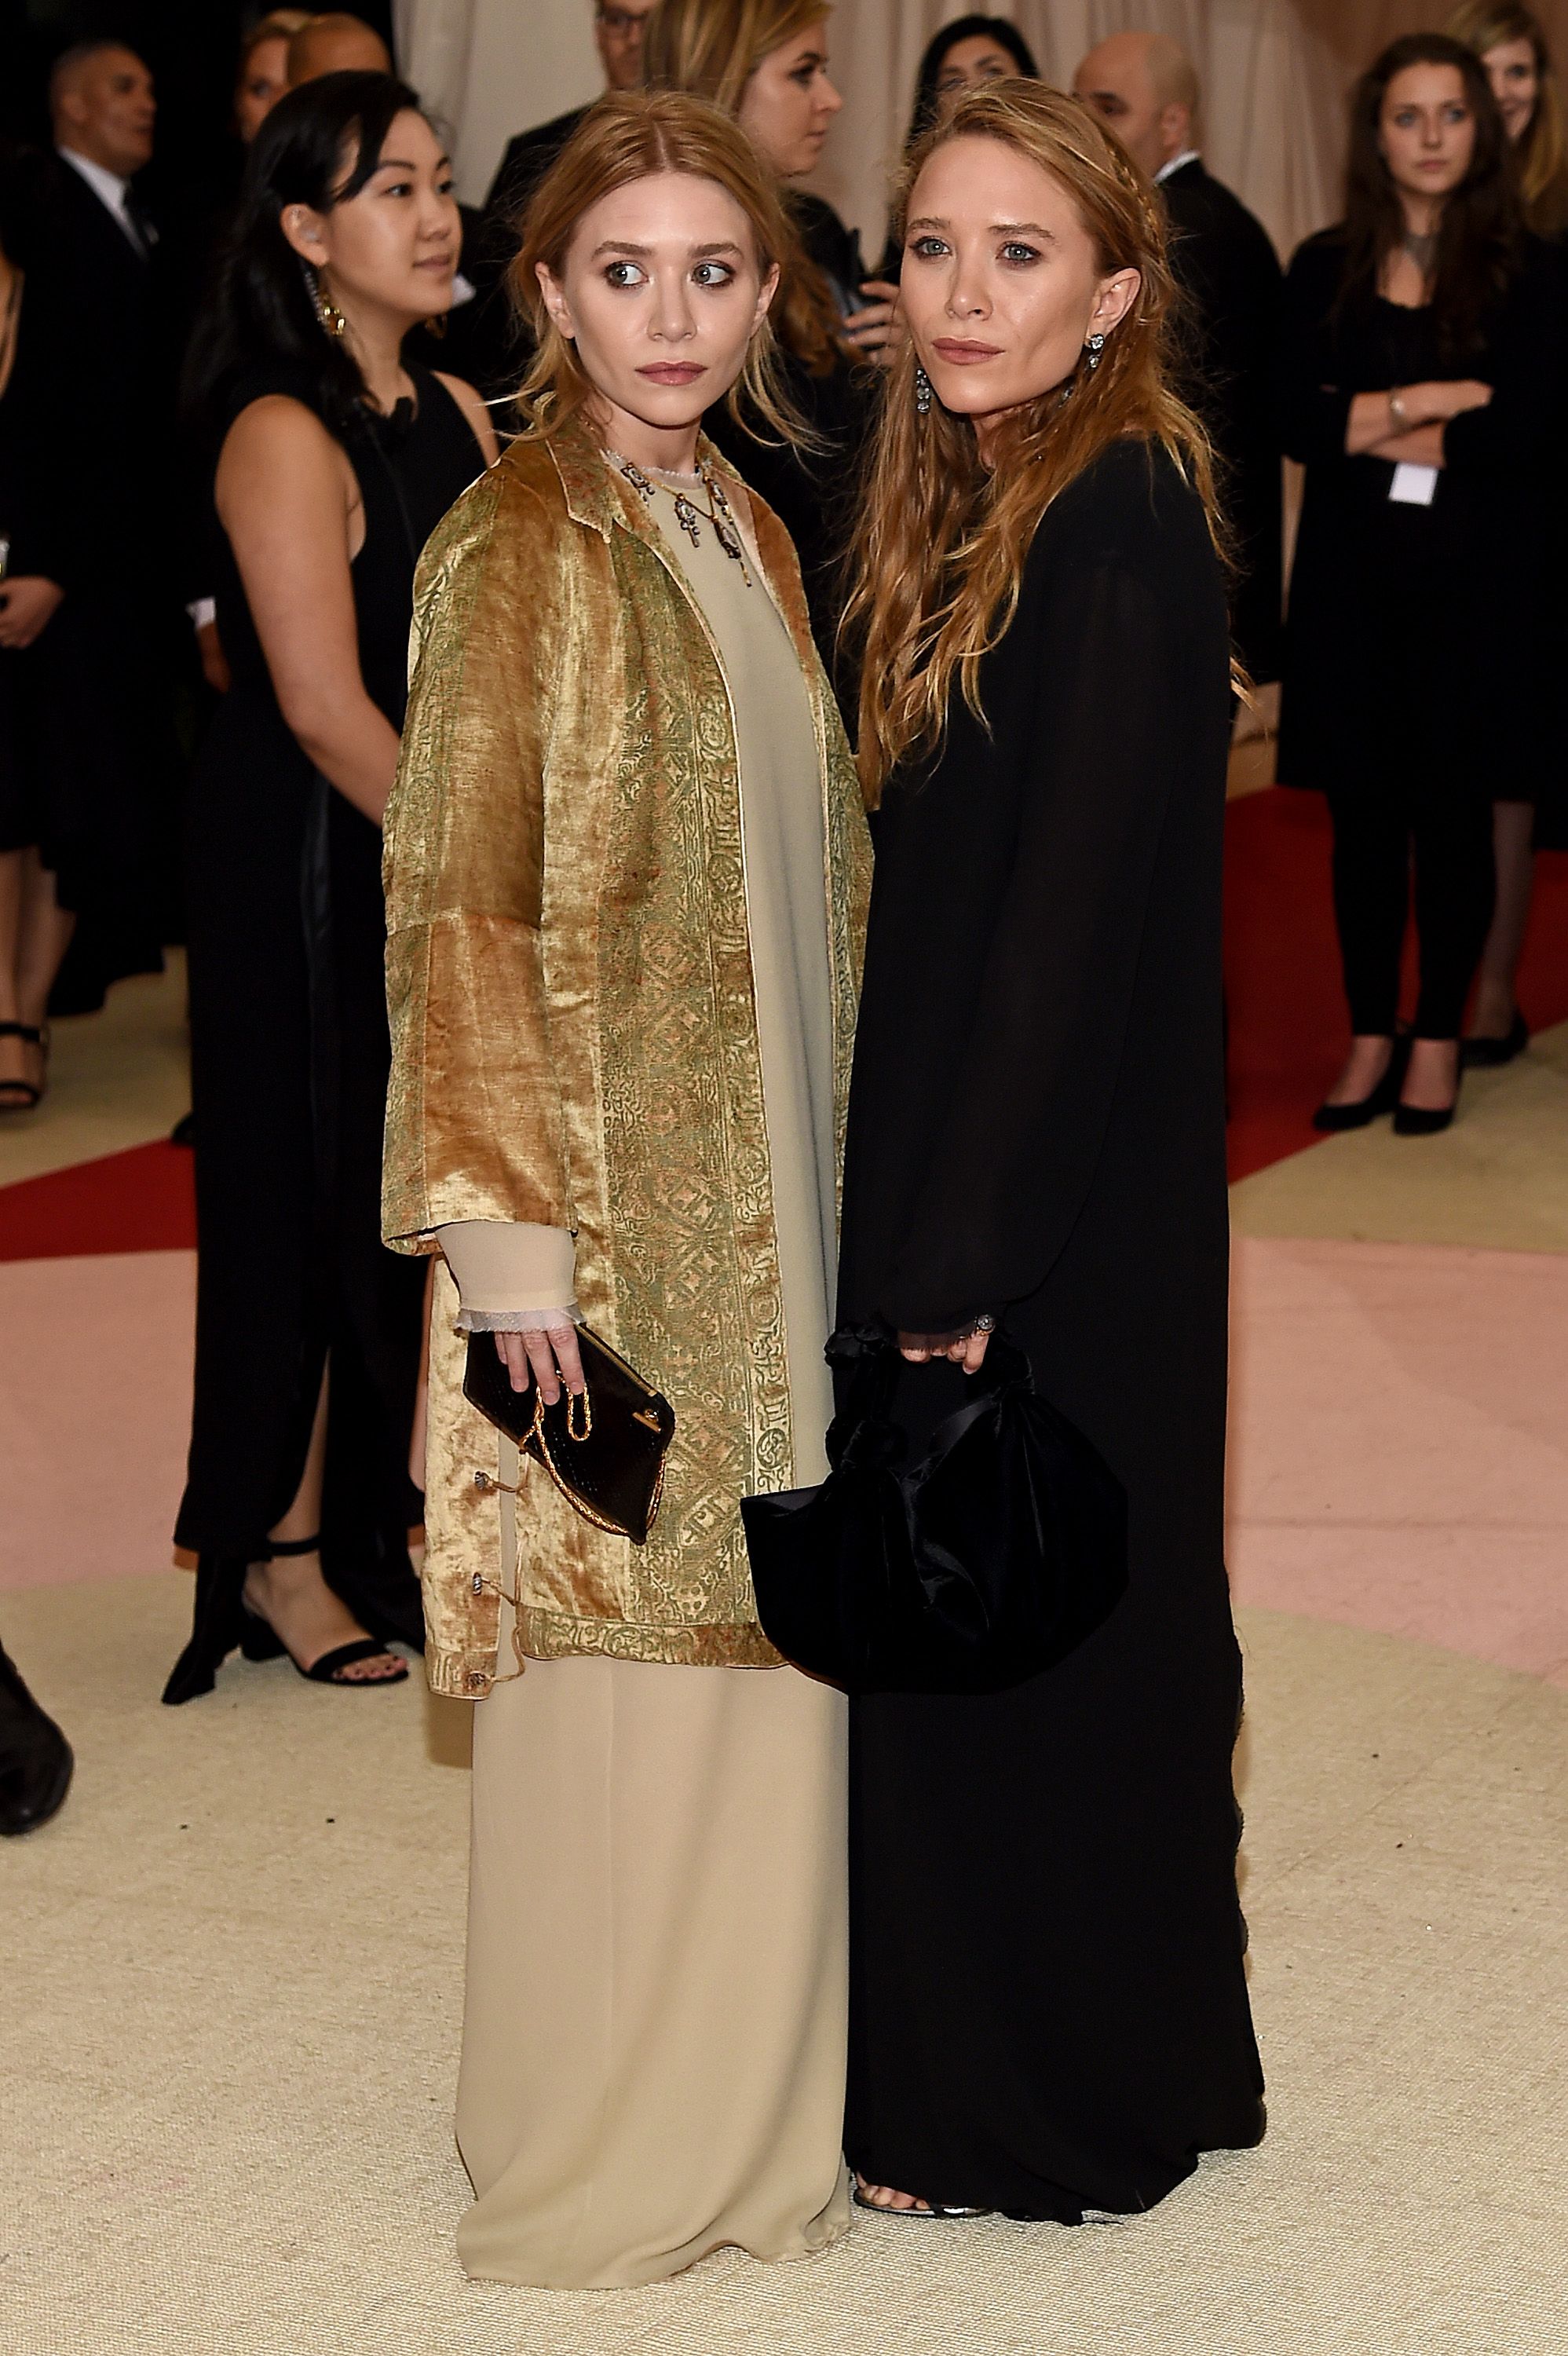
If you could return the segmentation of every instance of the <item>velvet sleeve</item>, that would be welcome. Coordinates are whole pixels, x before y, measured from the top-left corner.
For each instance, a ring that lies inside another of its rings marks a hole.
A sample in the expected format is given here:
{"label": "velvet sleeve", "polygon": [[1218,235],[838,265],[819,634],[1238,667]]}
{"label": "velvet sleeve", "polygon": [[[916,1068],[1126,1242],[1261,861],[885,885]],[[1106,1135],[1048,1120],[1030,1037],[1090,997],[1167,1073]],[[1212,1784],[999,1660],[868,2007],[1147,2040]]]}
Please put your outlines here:
{"label": "velvet sleeve", "polygon": [[[996,731],[995,755],[1016,777],[1019,806],[1015,857],[988,943],[950,943],[948,955],[981,955],[986,964],[960,1087],[945,1110],[880,1309],[890,1324],[906,1332],[950,1333],[1033,1292],[1046,1278],[1084,1206],[1112,1111],[1149,894],[1173,772],[1170,712],[1192,706],[1193,682],[1179,680],[1170,626],[1153,590],[1126,560],[1109,555],[1075,574],[1066,593],[1014,619],[1015,660],[1037,666],[1037,685]],[[1222,671],[1213,682],[1217,700],[1228,691]]]}
{"label": "velvet sleeve", "polygon": [[416,583],[410,701],[385,834],[388,991],[392,1048],[383,1193],[383,1233],[394,1249],[433,1251],[435,1227],[453,1221],[519,1221],[573,1228],[542,948],[543,805],[560,633],[559,554],[534,497],[494,469],[462,497],[428,543]]}

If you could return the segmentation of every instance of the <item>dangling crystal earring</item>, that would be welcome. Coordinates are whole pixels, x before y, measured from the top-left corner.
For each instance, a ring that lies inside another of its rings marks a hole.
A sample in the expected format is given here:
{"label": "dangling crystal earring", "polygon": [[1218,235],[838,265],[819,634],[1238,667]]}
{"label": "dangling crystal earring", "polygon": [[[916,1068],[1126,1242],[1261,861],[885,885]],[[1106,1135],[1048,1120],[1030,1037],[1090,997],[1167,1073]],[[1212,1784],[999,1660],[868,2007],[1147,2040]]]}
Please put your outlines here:
{"label": "dangling crystal earring", "polygon": [[1087,365],[1090,372],[1095,371],[1100,364],[1106,338],[1104,333],[1096,332],[1088,337],[1084,348],[1088,354]]}
{"label": "dangling crystal earring", "polygon": [[917,414],[923,416],[929,414],[932,406],[933,390],[931,383],[923,367],[917,363],[914,373],[914,404]]}

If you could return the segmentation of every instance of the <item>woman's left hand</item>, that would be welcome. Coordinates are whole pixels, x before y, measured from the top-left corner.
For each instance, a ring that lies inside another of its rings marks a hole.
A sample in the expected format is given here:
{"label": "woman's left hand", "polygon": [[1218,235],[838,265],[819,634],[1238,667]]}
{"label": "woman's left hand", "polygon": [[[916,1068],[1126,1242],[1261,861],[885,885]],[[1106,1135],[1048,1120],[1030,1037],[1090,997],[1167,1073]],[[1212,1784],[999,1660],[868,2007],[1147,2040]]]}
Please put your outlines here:
{"label": "woman's left hand", "polygon": [[920,1364],[942,1357],[962,1367],[965,1374],[972,1374],[981,1368],[993,1329],[989,1326],[953,1334],[922,1334],[901,1332],[897,1339],[901,1353],[910,1363]]}
{"label": "woman's left hand", "polygon": [[882,367],[890,367],[907,332],[897,309],[900,289],[890,282],[875,280],[864,282],[859,292],[869,299],[865,306],[848,315],[844,323],[844,333],[867,359]]}

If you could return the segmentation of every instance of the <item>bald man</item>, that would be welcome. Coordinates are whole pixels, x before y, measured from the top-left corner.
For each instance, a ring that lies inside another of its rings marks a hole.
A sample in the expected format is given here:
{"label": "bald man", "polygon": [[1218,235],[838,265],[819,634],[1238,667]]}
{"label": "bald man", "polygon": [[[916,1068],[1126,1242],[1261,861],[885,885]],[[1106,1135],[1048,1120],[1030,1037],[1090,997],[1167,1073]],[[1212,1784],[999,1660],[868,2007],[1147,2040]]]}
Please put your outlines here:
{"label": "bald man", "polygon": [[123,42],[104,39],[70,46],[55,61],[48,91],[55,155],[27,273],[27,332],[60,390],[54,422],[61,451],[69,454],[74,501],[62,605],[37,647],[48,668],[50,752],[72,783],[59,864],[80,916],[57,993],[56,1012],[79,1012],[100,1002],[106,981],[156,966],[173,895],[173,833],[181,766],[174,713],[178,663],[188,656],[171,562],[177,336],[170,313],[168,257],[134,184],[153,153],[157,102],[146,63]]}
{"label": "bald man", "polygon": [[1253,679],[1261,683],[1280,675],[1282,580],[1282,472],[1272,415],[1271,378],[1282,273],[1268,233],[1238,198],[1206,170],[1200,153],[1200,85],[1192,62],[1176,42],[1162,34],[1131,32],[1114,36],[1088,53],[1074,76],[1074,93],[1095,112],[1161,193],[1171,227],[1170,264],[1188,305],[1182,391],[1202,417],[1221,461],[1224,501],[1236,536],[1238,566],[1232,622],[1238,648]]}
{"label": "bald man", "polygon": [[352,14],[335,12],[315,16],[291,37],[287,53],[287,81],[291,89],[331,72],[367,71],[386,74],[392,70],[392,59],[384,39],[369,26]]}

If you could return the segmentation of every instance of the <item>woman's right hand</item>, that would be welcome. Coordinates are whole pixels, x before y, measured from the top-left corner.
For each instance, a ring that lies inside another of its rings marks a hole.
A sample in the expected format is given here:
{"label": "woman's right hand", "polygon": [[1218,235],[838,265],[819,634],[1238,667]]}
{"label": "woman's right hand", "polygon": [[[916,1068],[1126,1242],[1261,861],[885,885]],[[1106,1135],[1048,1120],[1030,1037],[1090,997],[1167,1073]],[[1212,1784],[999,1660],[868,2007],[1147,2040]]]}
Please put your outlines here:
{"label": "woman's right hand", "polygon": [[1423,381],[1402,389],[1400,398],[1411,427],[1435,423],[1446,423],[1465,412],[1489,405],[1493,396],[1493,387],[1478,380]]}
{"label": "woman's right hand", "polygon": [[563,1383],[569,1393],[581,1394],[586,1389],[575,1323],[564,1317],[555,1323],[529,1331],[496,1331],[494,1335],[498,1355],[508,1370],[513,1389],[523,1393],[537,1377],[544,1403],[552,1407],[559,1399]]}

